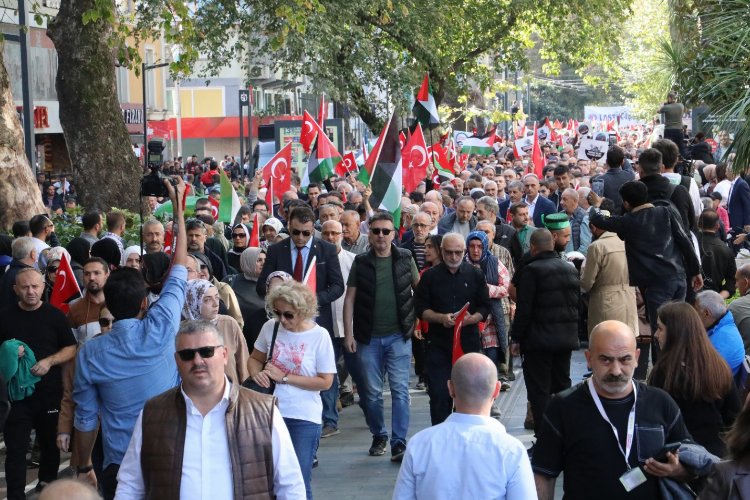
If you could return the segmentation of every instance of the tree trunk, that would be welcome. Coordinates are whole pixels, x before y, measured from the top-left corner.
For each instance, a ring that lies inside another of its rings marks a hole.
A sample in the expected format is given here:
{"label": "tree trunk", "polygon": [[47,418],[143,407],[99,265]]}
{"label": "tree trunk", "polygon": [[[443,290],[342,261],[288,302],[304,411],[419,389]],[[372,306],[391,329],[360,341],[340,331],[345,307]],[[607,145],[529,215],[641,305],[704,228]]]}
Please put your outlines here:
{"label": "tree trunk", "polygon": [[14,222],[22,220],[29,220],[32,216],[45,212],[41,194],[25,154],[23,130],[17,113],[11,91],[10,82],[3,58],[3,48],[4,42],[0,38],[0,228],[9,230]]}
{"label": "tree trunk", "polygon": [[[49,24],[48,35],[55,45],[58,56],[56,87],[60,105],[60,119],[75,174],[81,204],[88,209],[108,210],[112,207],[138,210],[139,179],[143,173],[133,151],[117,97],[114,58],[107,42],[113,27],[101,19],[83,24],[83,13],[96,8],[96,0],[68,0],[63,2],[55,19]],[[115,9],[114,0],[110,8]]]}

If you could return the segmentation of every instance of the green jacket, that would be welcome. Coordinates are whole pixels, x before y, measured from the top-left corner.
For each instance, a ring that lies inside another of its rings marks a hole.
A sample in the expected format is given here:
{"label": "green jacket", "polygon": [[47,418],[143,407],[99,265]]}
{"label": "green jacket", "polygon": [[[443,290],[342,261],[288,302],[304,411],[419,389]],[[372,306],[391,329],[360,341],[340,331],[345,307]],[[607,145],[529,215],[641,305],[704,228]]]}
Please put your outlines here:
{"label": "green jacket", "polygon": [[[16,339],[12,339],[0,344],[0,373],[3,379],[7,381],[8,396],[10,401],[16,401],[24,399],[32,395],[35,388],[35,384],[42,379],[31,373],[31,368],[37,363],[36,358],[32,350],[24,343]],[[25,352],[24,357],[18,358],[18,347],[23,345]]]}

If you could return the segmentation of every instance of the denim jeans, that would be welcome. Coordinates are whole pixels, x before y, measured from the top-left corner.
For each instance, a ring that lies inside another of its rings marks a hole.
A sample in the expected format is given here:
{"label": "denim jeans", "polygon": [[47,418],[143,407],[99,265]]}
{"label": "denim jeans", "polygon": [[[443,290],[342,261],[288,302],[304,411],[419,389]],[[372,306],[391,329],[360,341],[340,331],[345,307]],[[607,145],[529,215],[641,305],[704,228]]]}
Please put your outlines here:
{"label": "denim jeans", "polygon": [[[323,408],[322,413],[322,425],[331,427],[337,430],[339,416],[336,403],[339,396],[339,382],[337,374],[334,374],[332,386],[328,389],[320,392],[321,399]],[[341,355],[343,338],[333,338],[332,342],[334,350],[334,359],[337,360]]]}
{"label": "denim jeans", "polygon": [[383,395],[384,376],[387,371],[392,400],[392,430],[390,442],[392,447],[399,442],[405,444],[410,419],[409,373],[412,352],[411,339],[405,339],[400,332],[395,334],[379,337],[372,337],[369,344],[357,342],[357,353],[365,390],[365,401],[367,422],[373,436],[387,437],[388,433],[385,426]]}
{"label": "denim jeans", "polygon": [[291,439],[300,467],[305,485],[307,499],[312,500],[311,478],[313,458],[319,442],[321,433],[321,427],[319,424],[305,420],[289,418],[283,418],[288,429]]}

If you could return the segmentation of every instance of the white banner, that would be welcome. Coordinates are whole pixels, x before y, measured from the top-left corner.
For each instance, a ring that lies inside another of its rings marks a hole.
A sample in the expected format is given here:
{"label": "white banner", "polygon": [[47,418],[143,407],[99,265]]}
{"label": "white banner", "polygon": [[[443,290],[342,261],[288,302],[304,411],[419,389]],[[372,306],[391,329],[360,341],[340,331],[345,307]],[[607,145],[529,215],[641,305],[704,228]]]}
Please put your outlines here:
{"label": "white banner", "polygon": [[629,107],[625,106],[585,106],[584,111],[585,121],[589,123],[596,123],[607,122],[613,120],[617,121],[619,117],[619,126],[627,126],[637,124],[638,122],[631,114]]}
{"label": "white banner", "polygon": [[579,145],[578,154],[577,158],[586,160],[595,161],[600,164],[604,164],[606,160],[606,157],[609,146],[608,141],[598,141],[591,139],[583,139]]}
{"label": "white banner", "polygon": [[530,156],[533,148],[533,144],[534,140],[532,136],[528,136],[523,138],[515,140],[515,148],[518,154],[522,156]]}

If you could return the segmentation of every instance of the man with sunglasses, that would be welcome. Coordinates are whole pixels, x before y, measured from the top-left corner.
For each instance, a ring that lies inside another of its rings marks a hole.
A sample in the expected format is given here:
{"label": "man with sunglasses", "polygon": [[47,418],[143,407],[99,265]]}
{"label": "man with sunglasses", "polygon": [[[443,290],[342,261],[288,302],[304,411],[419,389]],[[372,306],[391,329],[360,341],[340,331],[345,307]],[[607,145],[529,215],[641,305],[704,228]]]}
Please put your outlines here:
{"label": "man with sunglasses", "polygon": [[409,422],[409,371],[412,354],[411,339],[415,324],[413,290],[420,279],[411,251],[397,247],[392,243],[396,234],[392,216],[389,212],[381,211],[374,214],[369,221],[369,233],[370,251],[356,256],[349,275],[344,304],[344,345],[348,352],[357,353],[361,375],[364,383],[359,396],[365,398],[367,422],[374,439],[368,452],[372,456],[383,456],[389,439],[384,419],[383,396],[383,375],[387,371],[392,400],[391,460],[400,462],[406,450],[406,439]]}
{"label": "man with sunglasses", "polygon": [[179,378],[172,358],[174,333],[178,330],[185,299],[187,247],[181,201],[186,186],[180,177],[175,188],[165,179],[173,207],[177,230],[171,271],[163,286],[159,299],[149,307],[146,286],[140,272],[130,268],[124,268],[111,272],[103,288],[106,305],[115,320],[111,333],[88,340],[79,352],[74,384],[73,400],[76,404],[74,424],[74,456],[71,460],[79,464],[76,471],[79,478],[96,485],[97,480],[92,469],[91,454],[100,421],[104,444],[104,458],[101,479],[104,499],[114,499],[117,472],[128,445],[138,415],[148,399],[177,385]]}
{"label": "man with sunglasses", "polygon": [[[341,344],[335,341],[332,306],[335,300],[344,294],[344,284],[336,247],[314,236],[315,215],[309,206],[297,206],[289,212],[287,227],[290,237],[268,247],[265,263],[258,279],[256,290],[260,297],[266,297],[266,279],[273,271],[283,271],[292,275],[296,281],[302,282],[309,270],[310,265],[315,257],[316,289],[320,315],[314,321],[327,330],[333,341],[335,360],[341,355]],[[323,405],[323,414],[326,418],[326,425],[338,428],[338,412],[336,406],[339,388],[338,377],[334,377],[332,386],[321,394]]]}
{"label": "man with sunglasses", "polygon": [[[182,324],[175,339],[175,360],[182,384],[147,401],[136,422],[132,437],[118,474],[117,497],[126,499],[143,498],[148,494],[151,498],[180,498],[195,497],[219,499],[234,498],[271,497],[280,499],[305,498],[305,488],[299,465],[288,431],[274,402],[275,398],[246,389],[228,380],[224,370],[228,357],[222,334],[208,321],[189,321]],[[169,464],[181,464],[181,470]]]}

